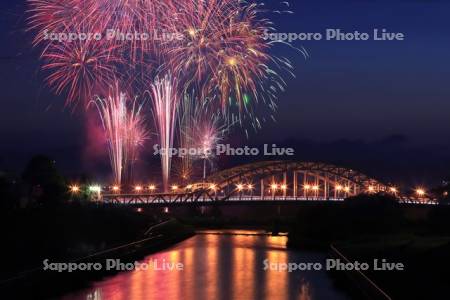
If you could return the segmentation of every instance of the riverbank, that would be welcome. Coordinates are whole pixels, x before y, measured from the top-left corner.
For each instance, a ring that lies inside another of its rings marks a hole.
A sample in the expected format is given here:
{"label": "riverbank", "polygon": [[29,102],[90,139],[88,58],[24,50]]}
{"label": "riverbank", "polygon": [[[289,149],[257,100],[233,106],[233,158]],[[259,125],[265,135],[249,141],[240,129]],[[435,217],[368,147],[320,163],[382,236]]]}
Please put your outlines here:
{"label": "riverbank", "polygon": [[6,267],[1,270],[0,288],[2,293],[14,295],[14,299],[42,299],[61,294],[67,290],[86,285],[91,281],[115,272],[90,272],[86,271],[68,272],[52,272],[44,269],[44,262],[81,263],[85,264],[94,263],[108,259],[120,259],[124,262],[131,262],[140,259],[148,254],[168,247],[193,235],[194,231],[190,228],[164,215],[146,214],[134,209],[89,205],[68,206],[43,210],[23,211],[12,213],[2,220],[4,226],[9,220],[10,232],[6,232],[6,227],[2,227],[5,231],[3,237],[11,247],[3,247],[2,251]]}
{"label": "riverbank", "polygon": [[[357,198],[347,200],[339,206],[305,209],[298,214],[295,224],[289,231],[289,246],[296,249],[309,248],[329,250],[331,244],[351,262],[366,262],[371,268],[362,272],[388,295],[394,299],[436,299],[450,292],[446,279],[450,274],[450,208],[445,205],[425,206],[404,204],[400,205],[388,197],[381,195],[364,195]],[[374,265],[375,260],[388,263],[383,267],[399,264],[404,265],[404,270],[375,270]],[[346,281],[341,272],[335,274],[336,279],[350,290],[354,289],[354,280]]]}
{"label": "riverbank", "polygon": [[337,243],[336,247],[352,261],[366,262],[372,266],[375,260],[381,261],[384,260],[388,267],[393,264],[402,264],[405,268],[402,270],[377,269],[371,268],[365,273],[369,277],[381,287],[384,291],[394,299],[437,299],[449,293],[450,289],[448,283],[448,279],[450,275],[450,236],[393,235],[384,235],[375,237],[345,241]]}

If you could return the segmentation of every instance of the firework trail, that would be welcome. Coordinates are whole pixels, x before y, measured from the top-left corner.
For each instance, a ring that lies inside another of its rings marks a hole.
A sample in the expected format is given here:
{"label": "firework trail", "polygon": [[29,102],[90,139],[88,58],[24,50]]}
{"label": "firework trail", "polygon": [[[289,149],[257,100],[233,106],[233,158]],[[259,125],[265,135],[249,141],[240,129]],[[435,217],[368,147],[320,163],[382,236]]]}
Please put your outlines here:
{"label": "firework trail", "polygon": [[139,150],[148,136],[148,132],[145,128],[144,118],[142,112],[143,103],[139,104],[136,99],[132,100],[128,100],[126,94],[121,92],[117,83],[112,88],[108,97],[103,99],[98,97],[95,101],[90,102],[96,105],[107,138],[110,161],[114,174],[115,184],[121,185],[125,177],[130,183],[132,178],[133,165],[138,158]]}
{"label": "firework trail", "polygon": [[152,110],[154,122],[158,132],[161,154],[161,159],[163,182],[165,191],[168,191],[168,186],[171,167],[171,158],[170,151],[173,146],[174,134],[177,117],[177,111],[179,104],[177,89],[177,79],[172,77],[171,75],[167,75],[162,78],[157,77],[153,83],[151,84],[149,92],[152,100]]}
{"label": "firework trail", "polygon": [[[194,97],[185,93],[183,101],[182,100],[180,104],[178,116],[178,140],[180,148],[185,149],[190,149],[194,148],[194,145],[192,137],[195,130],[194,123],[195,118],[196,106],[198,106],[198,103]],[[179,177],[184,181],[188,181],[193,174],[193,161],[191,155],[185,155],[180,158],[180,164],[177,169]]]}
{"label": "firework trail", "polygon": [[214,106],[214,101],[208,98],[203,100],[196,99],[193,95],[185,94],[184,99],[180,105],[180,109],[178,114],[179,120],[178,124],[179,128],[179,142],[180,148],[189,150],[191,149],[195,150],[195,154],[189,152],[181,157],[180,165],[178,169],[180,177],[184,180],[188,180],[193,173],[194,166],[194,162],[199,159],[203,159],[205,173],[207,160],[212,164],[215,157],[215,149],[220,141],[223,140],[230,127],[225,124],[223,118]]}
{"label": "firework trail", "polygon": [[193,133],[193,138],[195,142],[196,148],[201,150],[200,151],[197,158],[203,160],[203,180],[206,180],[206,165],[207,161],[210,162],[212,168],[214,158],[216,157],[216,147],[224,138],[231,124],[224,124],[222,116],[218,113],[211,112],[206,108],[204,107],[198,110],[198,115],[193,122],[196,129]]}

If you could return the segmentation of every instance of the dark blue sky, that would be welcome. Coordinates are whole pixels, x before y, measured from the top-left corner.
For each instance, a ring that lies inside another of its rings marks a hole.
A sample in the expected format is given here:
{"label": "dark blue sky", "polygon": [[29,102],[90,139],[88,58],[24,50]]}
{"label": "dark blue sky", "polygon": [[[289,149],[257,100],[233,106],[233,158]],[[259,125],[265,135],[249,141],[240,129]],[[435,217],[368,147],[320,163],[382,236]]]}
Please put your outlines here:
{"label": "dark blue sky", "polygon": [[[414,171],[424,177],[439,178],[449,166],[450,126],[450,3],[446,1],[394,1],[338,1],[303,1],[291,1],[291,9],[296,13],[273,18],[280,32],[323,32],[328,28],[338,28],[349,32],[358,31],[371,33],[376,28],[405,33],[406,41],[295,41],[293,45],[305,48],[310,56],[306,59],[291,49],[277,47],[275,55],[289,57],[294,62],[296,78],[288,79],[288,90],[278,98],[279,109],[276,123],[268,123],[261,132],[252,134],[248,141],[237,134],[231,141],[239,144],[289,141],[299,147],[297,154],[299,159],[311,159],[347,163],[361,161],[355,165],[375,173],[381,165],[387,165],[400,160],[404,167],[410,159],[416,160],[417,169],[404,168],[396,177],[410,176]],[[43,83],[43,76],[39,71],[38,52],[30,47],[30,35],[24,32],[24,3],[20,1],[2,1],[0,8],[0,102],[0,169],[19,170],[33,153],[46,153],[55,157],[70,174],[95,167],[83,158],[84,131],[82,114],[63,108],[64,97],[55,97]],[[385,158],[380,161],[374,161],[377,151],[382,151]],[[336,143],[345,150],[336,151]],[[361,152],[356,144],[366,147]]]}

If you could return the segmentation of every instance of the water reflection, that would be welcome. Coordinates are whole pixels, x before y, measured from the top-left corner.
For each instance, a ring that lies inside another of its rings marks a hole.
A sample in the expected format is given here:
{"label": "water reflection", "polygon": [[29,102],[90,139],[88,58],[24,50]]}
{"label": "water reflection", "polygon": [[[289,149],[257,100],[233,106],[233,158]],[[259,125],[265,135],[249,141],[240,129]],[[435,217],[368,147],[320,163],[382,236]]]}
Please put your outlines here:
{"label": "water reflection", "polygon": [[63,299],[121,300],[162,299],[166,300],[179,299],[298,299],[304,300],[317,299],[346,299],[345,295],[335,289],[327,275],[324,271],[295,272],[290,273],[271,270],[263,271],[263,260],[268,259],[272,262],[321,262],[325,259],[324,255],[316,253],[292,251],[286,249],[286,237],[272,237],[247,234],[243,235],[229,235],[205,234],[196,236],[179,244],[172,248],[162,252],[148,256],[145,261],[149,263],[153,260],[170,263],[183,263],[184,267],[183,271],[169,270],[157,270],[153,269],[124,272],[98,282],[93,283],[92,288],[67,295]]}

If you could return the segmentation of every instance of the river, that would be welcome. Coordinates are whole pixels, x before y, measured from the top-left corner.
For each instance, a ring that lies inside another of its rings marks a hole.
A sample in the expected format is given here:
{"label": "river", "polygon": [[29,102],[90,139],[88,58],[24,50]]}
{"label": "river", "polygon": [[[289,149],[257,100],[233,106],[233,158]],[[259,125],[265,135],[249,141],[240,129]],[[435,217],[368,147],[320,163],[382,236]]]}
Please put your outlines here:
{"label": "river", "polygon": [[264,270],[264,261],[283,263],[292,262],[319,262],[323,263],[326,257],[324,253],[290,250],[286,248],[287,237],[283,236],[276,237],[261,235],[254,231],[240,231],[222,232],[203,232],[168,249],[148,256],[141,262],[157,262],[161,268],[175,265],[168,263],[179,263],[178,270],[156,270],[152,268],[122,272],[93,283],[89,288],[71,293],[61,298],[67,300],[139,300],[144,299],[148,300],[159,299],[166,300],[237,299],[241,300],[252,299],[324,299],[328,300],[341,299],[350,299],[343,292],[337,289],[325,271],[299,271],[291,272],[271,270]]}

